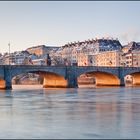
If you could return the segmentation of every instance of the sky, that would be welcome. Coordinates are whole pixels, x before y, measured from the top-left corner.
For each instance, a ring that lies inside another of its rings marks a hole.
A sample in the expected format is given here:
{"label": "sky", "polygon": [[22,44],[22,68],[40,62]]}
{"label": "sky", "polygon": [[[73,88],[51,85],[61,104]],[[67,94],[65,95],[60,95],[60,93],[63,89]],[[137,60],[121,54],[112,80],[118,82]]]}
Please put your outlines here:
{"label": "sky", "polygon": [[91,39],[106,37],[111,37],[119,39],[122,45],[126,44],[132,41],[140,42],[140,20],[139,16],[140,12],[140,1],[78,1],[10,1],[0,1],[0,53],[9,52],[8,44],[10,41],[10,52],[19,51],[24,50],[30,47],[39,45],[56,46],[61,46],[69,42],[80,41]]}

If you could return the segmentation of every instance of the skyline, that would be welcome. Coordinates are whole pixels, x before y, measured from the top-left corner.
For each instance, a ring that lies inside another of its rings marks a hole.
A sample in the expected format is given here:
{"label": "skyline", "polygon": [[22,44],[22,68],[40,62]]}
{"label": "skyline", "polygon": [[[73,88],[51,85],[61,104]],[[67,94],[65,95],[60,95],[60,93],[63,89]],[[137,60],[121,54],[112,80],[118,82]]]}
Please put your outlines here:
{"label": "skyline", "polygon": [[118,38],[122,45],[126,44],[132,41],[140,41],[140,29],[139,31],[140,20],[138,19],[140,11],[140,2],[136,1],[135,2],[131,1],[97,1],[56,1],[40,1],[19,1],[21,2],[15,1],[11,2],[5,1],[0,1],[0,17],[1,21],[0,32],[1,30],[0,37],[0,53],[9,52],[8,44],[10,41],[11,48],[10,52],[18,51],[23,50],[30,47],[39,45],[56,46],[61,46],[69,42],[79,41],[83,41],[89,39],[100,38],[109,36],[114,38]]}

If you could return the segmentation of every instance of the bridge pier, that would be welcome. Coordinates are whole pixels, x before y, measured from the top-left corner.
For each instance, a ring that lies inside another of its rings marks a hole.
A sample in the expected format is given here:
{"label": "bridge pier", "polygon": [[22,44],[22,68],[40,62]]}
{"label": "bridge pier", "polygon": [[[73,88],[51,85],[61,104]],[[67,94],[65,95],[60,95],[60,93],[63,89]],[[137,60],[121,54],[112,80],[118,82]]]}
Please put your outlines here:
{"label": "bridge pier", "polygon": [[6,84],[5,89],[7,90],[11,90],[12,89],[12,85],[11,82],[7,81],[6,80]]}
{"label": "bridge pier", "polygon": [[125,73],[124,75],[125,72],[123,67],[119,67],[118,72],[118,76],[120,80],[120,86],[125,86],[125,79],[124,81]]}
{"label": "bridge pier", "polygon": [[124,77],[122,78],[120,78],[120,86],[125,86],[125,82]]}
{"label": "bridge pier", "polygon": [[67,88],[77,88],[78,86],[77,82],[77,78],[71,77],[70,77],[66,80],[68,80],[68,83]]}
{"label": "bridge pier", "polygon": [[76,71],[72,68],[68,67],[67,69],[66,67],[66,77],[67,81],[68,85],[67,83],[67,88],[77,88],[78,87],[77,78],[75,72]]}
{"label": "bridge pier", "polygon": [[12,83],[11,72],[11,68],[9,67],[5,67],[4,70],[4,75],[5,85],[5,89],[9,90],[10,89],[11,91],[12,87]]}

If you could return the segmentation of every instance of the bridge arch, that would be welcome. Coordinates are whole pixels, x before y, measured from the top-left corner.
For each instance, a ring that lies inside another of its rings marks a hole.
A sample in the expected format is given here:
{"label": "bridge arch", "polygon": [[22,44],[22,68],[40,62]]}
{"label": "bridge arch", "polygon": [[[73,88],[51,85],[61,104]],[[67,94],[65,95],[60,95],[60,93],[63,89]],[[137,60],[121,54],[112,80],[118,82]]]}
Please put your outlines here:
{"label": "bridge arch", "polygon": [[87,81],[87,85],[89,82],[89,84],[93,84],[92,83],[97,86],[116,86],[120,85],[120,80],[117,75],[107,72],[99,71],[86,71],[86,73],[82,73],[79,77],[78,75],[78,81],[79,85],[81,83],[82,85],[82,81],[83,79],[83,84],[84,82],[84,78],[82,79],[80,81],[80,78],[83,76],[81,75],[85,75],[85,81]]}
{"label": "bridge arch", "polygon": [[65,77],[65,72],[66,71],[62,70],[63,68],[58,70],[54,67],[55,68],[50,67],[52,68],[48,67],[47,68],[42,66],[38,68],[37,66],[37,68],[35,67],[36,68],[32,67],[31,68],[27,66],[28,67],[17,67],[13,68],[11,75],[11,77],[13,77],[17,75],[19,75],[23,73],[28,73],[43,72],[47,72],[54,73],[58,75],[60,75],[64,77]]}
{"label": "bridge arch", "polygon": [[125,79],[126,81],[127,77],[130,77],[131,79],[128,78],[128,81],[130,81],[130,85],[140,85],[140,67],[125,67],[123,71],[122,72]]}
{"label": "bridge arch", "polygon": [[28,70],[24,71],[20,70],[22,71],[17,71],[13,73],[12,74],[12,80],[15,76],[23,74],[27,75],[29,73],[37,74],[38,75],[43,79],[42,82],[44,88],[55,87],[67,87],[67,80],[64,79],[66,78],[62,75],[64,74],[60,75],[60,74],[48,71],[36,70]]}
{"label": "bridge arch", "polygon": [[82,74],[84,73],[97,72],[103,72],[114,75],[118,77],[118,67],[110,67],[112,68],[108,67],[101,67],[97,66],[99,67],[95,66],[90,66],[86,67],[82,66],[79,66],[77,70],[76,76],[78,77]]}
{"label": "bridge arch", "polygon": [[131,77],[132,75],[131,80],[131,85],[140,85],[140,72],[134,72],[129,74]]}
{"label": "bridge arch", "polygon": [[27,85],[38,84],[42,84],[43,83],[42,80],[43,78],[38,74],[34,72],[30,72],[28,73],[22,73],[13,77],[12,78],[12,85]]}

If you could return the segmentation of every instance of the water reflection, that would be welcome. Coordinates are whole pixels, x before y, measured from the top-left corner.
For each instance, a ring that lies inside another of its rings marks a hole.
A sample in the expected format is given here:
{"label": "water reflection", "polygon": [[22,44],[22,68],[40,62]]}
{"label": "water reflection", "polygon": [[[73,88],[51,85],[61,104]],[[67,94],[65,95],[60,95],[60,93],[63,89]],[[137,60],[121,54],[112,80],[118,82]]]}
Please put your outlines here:
{"label": "water reflection", "polygon": [[42,89],[42,87],[26,87],[16,87],[11,91],[0,91],[0,138],[139,138],[140,124],[140,118],[139,120],[140,112],[140,88],[118,88],[114,87],[110,88],[104,87],[106,88],[82,89]]}

